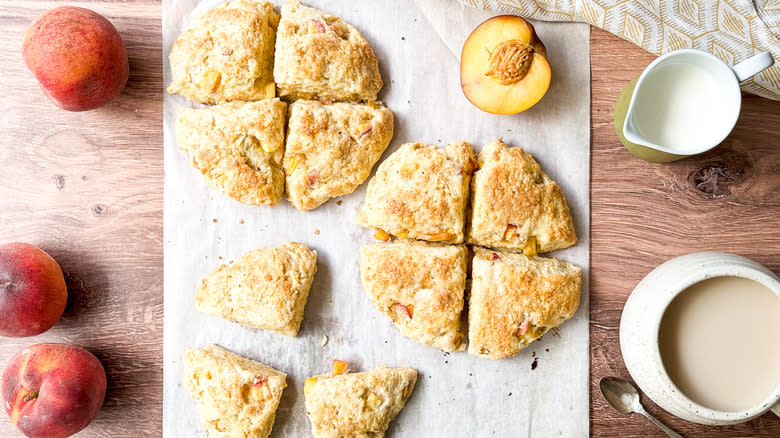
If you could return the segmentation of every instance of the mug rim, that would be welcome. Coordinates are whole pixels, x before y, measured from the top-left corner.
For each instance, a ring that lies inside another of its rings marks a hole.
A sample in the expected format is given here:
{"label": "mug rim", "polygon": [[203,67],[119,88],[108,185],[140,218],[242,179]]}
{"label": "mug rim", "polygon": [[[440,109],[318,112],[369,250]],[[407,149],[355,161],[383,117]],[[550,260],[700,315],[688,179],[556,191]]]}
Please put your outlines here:
{"label": "mug rim", "polygon": [[[780,380],[776,384],[775,389],[757,404],[741,411],[724,411],[704,406],[688,397],[677,385],[669,375],[661,355],[659,338],[660,328],[664,315],[672,301],[690,286],[709,279],[721,277],[736,277],[755,281],[763,285],[780,298],[780,282],[774,277],[755,267],[756,262],[736,254],[715,252],[701,252],[692,254],[701,255],[710,254],[717,256],[726,255],[739,258],[726,263],[721,262],[703,267],[697,271],[688,273],[684,280],[676,283],[674,287],[666,288],[665,302],[659,314],[659,318],[653,320],[653,331],[654,335],[652,353],[652,360],[661,366],[657,368],[660,374],[669,384],[672,391],[686,403],[696,415],[719,421],[734,423],[747,421],[769,411],[772,407],[780,402]],[[680,256],[671,259],[658,266],[657,269],[666,264],[675,262]],[[724,272],[735,267],[739,266],[738,272]]]}
{"label": "mug rim", "polygon": [[[643,141],[628,140],[636,144],[667,153],[687,157],[706,152],[720,145],[731,133],[738,122],[741,111],[741,105],[742,101],[739,83],[733,68],[724,61],[712,54],[703,50],[692,48],[683,48],[668,52],[658,57],[654,60],[642,71],[637,81],[637,86],[632,94],[627,110],[627,114],[632,115],[635,103],[636,89],[645,79],[648,73],[659,64],[673,57],[683,55],[703,56],[716,62],[721,68],[725,68],[729,73],[728,77],[729,87],[732,91],[732,97],[736,97],[736,104],[732,116],[730,126],[726,133],[715,142],[692,151],[681,151],[672,149],[665,146],[650,143]],[[625,128],[629,121],[627,116],[623,129],[623,135],[625,136]]]}

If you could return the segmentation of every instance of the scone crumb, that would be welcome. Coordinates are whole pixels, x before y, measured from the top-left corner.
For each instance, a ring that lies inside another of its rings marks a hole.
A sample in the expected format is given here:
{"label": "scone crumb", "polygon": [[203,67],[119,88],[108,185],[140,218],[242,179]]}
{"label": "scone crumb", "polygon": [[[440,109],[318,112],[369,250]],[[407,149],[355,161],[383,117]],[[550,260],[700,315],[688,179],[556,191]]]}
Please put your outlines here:
{"label": "scone crumb", "polygon": [[246,222],[242,219],[240,219],[239,222],[240,224],[244,224]]}
{"label": "scone crumb", "polygon": [[323,335],[323,337],[321,341],[321,346],[323,347],[327,344],[329,339],[327,335]]}

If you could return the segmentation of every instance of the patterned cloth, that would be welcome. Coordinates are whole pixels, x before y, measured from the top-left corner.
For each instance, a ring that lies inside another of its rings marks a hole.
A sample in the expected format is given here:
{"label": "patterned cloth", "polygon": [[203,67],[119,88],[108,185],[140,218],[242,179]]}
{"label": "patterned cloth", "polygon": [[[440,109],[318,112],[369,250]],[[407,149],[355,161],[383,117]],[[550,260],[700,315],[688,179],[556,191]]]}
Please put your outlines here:
{"label": "patterned cloth", "polygon": [[581,21],[599,27],[636,44],[653,53],[660,54],[682,48],[696,48],[710,52],[732,65],[763,51],[771,52],[775,60],[775,65],[741,84],[744,91],[775,100],[780,100],[780,0],[505,0],[460,0],[464,5],[546,21]]}

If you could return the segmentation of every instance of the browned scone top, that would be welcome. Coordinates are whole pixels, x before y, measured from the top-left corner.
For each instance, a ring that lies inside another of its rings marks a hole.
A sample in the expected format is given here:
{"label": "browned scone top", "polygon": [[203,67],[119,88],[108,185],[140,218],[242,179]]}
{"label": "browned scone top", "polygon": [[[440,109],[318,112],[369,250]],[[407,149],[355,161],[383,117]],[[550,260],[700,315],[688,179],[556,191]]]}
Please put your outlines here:
{"label": "browned scone top", "polygon": [[288,128],[284,160],[284,168],[286,176],[286,195],[293,206],[301,210],[311,210],[333,198],[351,193],[367,179],[373,167],[390,143],[394,128],[394,119],[392,111],[376,102],[369,104],[339,103],[326,104],[312,100],[298,100],[290,104]]}
{"label": "browned scone top", "polygon": [[195,16],[173,45],[169,55],[172,77],[172,81],[167,90],[171,94],[180,94],[200,103],[213,104],[239,100],[251,101],[275,97],[275,86],[273,80],[273,62],[276,30],[279,22],[279,15],[274,11],[272,3],[246,0],[234,0],[208,10]]}
{"label": "browned scone top", "polygon": [[411,240],[400,240],[392,243],[361,246],[360,267],[363,287],[376,307],[383,313],[391,318],[402,334],[417,342],[447,351],[456,351],[465,349],[465,336],[461,329],[461,315],[464,305],[464,292],[466,284],[467,251],[465,245],[445,245]]}
{"label": "browned scone top", "polygon": [[394,236],[444,243],[462,243],[464,238],[465,212],[469,197],[469,186],[475,162],[471,145],[466,142],[456,142],[444,148],[418,143],[406,143],[380,164],[375,175],[369,182],[365,201],[357,217],[357,222],[360,226],[379,229]]}
{"label": "browned scone top", "polygon": [[518,147],[508,147],[498,139],[486,144],[478,156],[477,167],[472,184],[471,218],[467,232],[467,243],[489,247],[521,250],[534,241],[538,252],[546,252],[573,246],[577,240],[573,222],[567,202],[559,186],[546,175],[532,155]]}
{"label": "browned scone top", "polygon": [[284,128],[286,112],[286,104],[278,99],[267,99],[255,102],[231,102],[215,106],[196,109],[180,107],[176,123],[176,136],[179,148],[190,154],[193,166],[202,173],[204,179],[209,186],[242,203],[256,205],[277,205],[284,192],[284,175],[281,167],[284,150]]}
{"label": "browned scone top", "polygon": [[514,355],[553,327],[557,326],[574,315],[579,305],[581,290],[581,268],[559,260],[539,257],[528,257],[522,254],[479,248],[475,248],[475,255],[472,261],[472,281],[469,302],[469,353],[491,359],[498,359]]}
{"label": "browned scone top", "polygon": [[354,27],[340,18],[316,9],[304,6],[297,0],[287,0],[283,6],[277,35],[273,75],[279,90],[279,96],[288,100],[317,98],[341,101],[376,101],[377,94],[383,85],[377,59],[371,46]]}

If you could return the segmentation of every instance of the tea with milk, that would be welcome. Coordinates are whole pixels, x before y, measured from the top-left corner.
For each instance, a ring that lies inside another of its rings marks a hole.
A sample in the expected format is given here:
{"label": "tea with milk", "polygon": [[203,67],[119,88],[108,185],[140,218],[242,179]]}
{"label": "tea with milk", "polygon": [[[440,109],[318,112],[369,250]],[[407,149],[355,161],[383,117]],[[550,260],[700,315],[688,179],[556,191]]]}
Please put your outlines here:
{"label": "tea with milk", "polygon": [[673,382],[687,397],[699,404],[715,410],[733,412],[742,411],[758,405],[775,390],[780,382],[780,297],[760,283],[745,278],[724,276],[711,278],[697,283],[684,290],[671,302],[662,319],[659,332],[659,346],[665,369]]}

